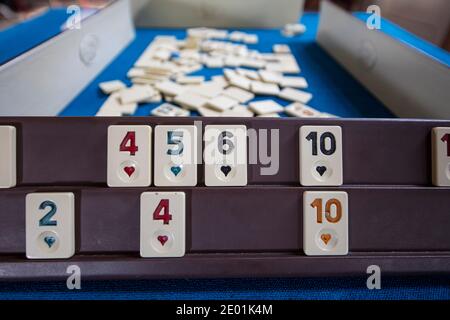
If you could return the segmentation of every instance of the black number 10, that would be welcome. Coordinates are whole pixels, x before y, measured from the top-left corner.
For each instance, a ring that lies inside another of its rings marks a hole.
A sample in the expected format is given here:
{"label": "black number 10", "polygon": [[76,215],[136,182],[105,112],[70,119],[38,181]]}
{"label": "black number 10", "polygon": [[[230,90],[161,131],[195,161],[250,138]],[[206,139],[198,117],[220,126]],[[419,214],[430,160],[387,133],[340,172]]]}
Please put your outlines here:
{"label": "black number 10", "polygon": [[[336,149],[336,141],[335,137],[332,133],[328,132],[324,132],[320,137],[320,150],[322,154],[329,156],[335,153]],[[305,138],[309,141],[312,141],[312,154],[315,156],[319,155],[318,154],[318,133],[316,132],[312,132]],[[328,139],[330,140],[330,144],[329,148],[327,148],[326,141]]]}

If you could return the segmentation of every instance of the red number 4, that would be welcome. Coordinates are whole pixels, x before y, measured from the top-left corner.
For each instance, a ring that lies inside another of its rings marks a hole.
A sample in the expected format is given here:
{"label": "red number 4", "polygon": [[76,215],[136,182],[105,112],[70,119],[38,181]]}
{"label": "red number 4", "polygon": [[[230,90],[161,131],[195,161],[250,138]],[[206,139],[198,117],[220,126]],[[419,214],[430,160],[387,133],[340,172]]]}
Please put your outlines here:
{"label": "red number 4", "polygon": [[447,143],[447,156],[449,156],[450,158],[450,134],[445,134],[441,139],[442,141]]}
{"label": "red number 4", "polygon": [[130,132],[128,132],[120,145],[120,151],[123,152],[129,152],[131,156],[135,156],[136,152],[139,150],[137,146],[136,145],[136,135],[134,131]]}
{"label": "red number 4", "polygon": [[172,216],[169,212],[169,200],[165,199],[162,199],[155,210],[153,214],[153,219],[156,220],[163,220],[164,224],[168,224],[172,220]]}

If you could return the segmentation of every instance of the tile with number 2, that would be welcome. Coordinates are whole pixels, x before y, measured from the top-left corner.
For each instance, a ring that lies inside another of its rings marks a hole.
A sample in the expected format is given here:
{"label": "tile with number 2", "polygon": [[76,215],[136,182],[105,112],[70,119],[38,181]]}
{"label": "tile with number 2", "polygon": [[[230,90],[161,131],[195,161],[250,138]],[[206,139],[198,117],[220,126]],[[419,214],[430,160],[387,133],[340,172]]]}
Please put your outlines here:
{"label": "tile with number 2", "polygon": [[26,196],[26,254],[29,259],[64,259],[69,258],[75,254],[75,197],[73,193],[33,193]]}

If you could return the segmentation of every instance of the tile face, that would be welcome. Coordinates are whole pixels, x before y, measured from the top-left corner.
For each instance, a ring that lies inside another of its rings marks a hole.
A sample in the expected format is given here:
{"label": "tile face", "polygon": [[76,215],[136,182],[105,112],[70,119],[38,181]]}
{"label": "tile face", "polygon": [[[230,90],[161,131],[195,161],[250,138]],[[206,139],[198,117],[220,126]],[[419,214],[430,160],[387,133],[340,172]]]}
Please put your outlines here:
{"label": "tile face", "polygon": [[140,233],[140,255],[145,258],[168,257],[182,257],[185,253],[185,200],[185,193],[181,192],[144,192],[141,196]]}
{"label": "tile face", "polygon": [[114,92],[119,91],[126,88],[126,86],[122,81],[118,80],[114,80],[114,81],[103,82],[99,84],[99,86],[103,93],[108,94],[110,94]]}
{"label": "tile face", "polygon": [[249,105],[250,108],[255,114],[260,115],[272,114],[285,111],[284,110],[284,108],[276,102],[272,100],[261,100],[263,101],[259,101],[251,102]]}
{"label": "tile face", "polygon": [[208,101],[208,99],[200,95],[195,94],[195,93],[186,92],[180,95],[179,95],[174,98],[174,102],[182,106],[187,109],[192,110],[198,110],[199,107],[203,107]]}
{"label": "tile face", "polygon": [[338,186],[343,184],[342,133],[341,127],[335,126],[303,126],[300,130],[300,184],[306,186]]}
{"label": "tile face", "polygon": [[11,126],[0,126],[0,150],[2,150],[0,154],[0,189],[5,188],[11,188],[16,186],[17,167],[16,158],[16,128]]}
{"label": "tile face", "polygon": [[164,103],[159,106],[151,111],[151,114],[155,116],[166,117],[186,117],[190,115],[190,112],[169,103]]}
{"label": "tile face", "polygon": [[254,94],[250,92],[237,87],[231,87],[227,88],[223,93],[223,95],[238,101],[240,103],[245,103],[253,99],[254,98]]}
{"label": "tile face", "polygon": [[303,77],[283,77],[281,84],[281,86],[285,87],[289,87],[294,88],[304,89],[308,88],[308,84],[305,78]]}
{"label": "tile face", "polygon": [[294,117],[306,118],[323,117],[322,113],[310,107],[305,105],[298,102],[294,102],[286,107],[284,110],[287,114]]}
{"label": "tile face", "polygon": [[134,85],[134,86],[121,92],[120,93],[120,100],[122,104],[139,103],[141,103],[149,99],[157,93],[151,86],[147,85]]}
{"label": "tile face", "polygon": [[283,77],[281,73],[279,73],[271,71],[264,70],[260,70],[259,73],[260,76],[263,81],[267,83],[272,83],[279,84],[283,81]]}
{"label": "tile face", "polygon": [[299,102],[305,104],[307,104],[313,97],[313,95],[307,92],[291,88],[285,88],[279,93],[279,97],[289,101]]}
{"label": "tile face", "polygon": [[251,90],[254,94],[263,95],[278,95],[280,91],[280,90],[277,84],[260,82],[261,81],[253,81],[251,85]]}
{"label": "tile face", "polygon": [[441,127],[437,127],[432,129],[432,169],[433,185],[438,186],[450,186],[450,128]]}
{"label": "tile face", "polygon": [[241,105],[237,105],[231,109],[225,111],[219,116],[226,117],[253,117],[254,115],[252,111],[246,106]]}
{"label": "tile face", "polygon": [[108,151],[107,178],[109,187],[145,187],[151,185],[151,134],[152,130],[150,126],[110,126],[108,129]]}
{"label": "tile face", "polygon": [[230,109],[235,106],[238,105],[238,101],[235,100],[222,95],[208,101],[207,106],[208,107],[213,109],[217,111],[224,111]]}
{"label": "tile face", "polygon": [[75,252],[75,197],[73,193],[34,193],[26,195],[26,256],[30,259],[66,259],[72,257]]}
{"label": "tile face", "polygon": [[348,196],[346,192],[333,192],[311,191],[306,191],[303,195],[303,247],[305,254],[310,256],[323,255],[348,255]]}
{"label": "tile face", "polygon": [[157,126],[155,129],[154,167],[155,181],[155,186],[196,186],[197,182],[197,128],[194,126]]}
{"label": "tile face", "polygon": [[205,145],[204,149],[205,175],[205,186],[243,186],[247,185],[247,128],[243,125],[209,125],[205,127],[204,139]]}

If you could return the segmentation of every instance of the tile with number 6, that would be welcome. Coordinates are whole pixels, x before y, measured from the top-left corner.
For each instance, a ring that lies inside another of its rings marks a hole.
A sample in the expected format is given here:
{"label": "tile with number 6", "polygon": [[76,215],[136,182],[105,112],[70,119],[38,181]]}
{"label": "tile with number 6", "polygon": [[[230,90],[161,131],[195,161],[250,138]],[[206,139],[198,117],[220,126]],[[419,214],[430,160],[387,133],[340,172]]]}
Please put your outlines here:
{"label": "tile with number 6", "polygon": [[167,186],[195,186],[197,183],[197,128],[194,126],[164,126],[162,125],[155,128],[154,169],[154,181],[156,186],[166,187]]}
{"label": "tile with number 6", "polygon": [[300,184],[304,186],[339,186],[343,184],[343,158],[342,131],[340,126],[303,126],[300,130]]}
{"label": "tile with number 6", "polygon": [[303,247],[305,254],[309,256],[326,255],[348,255],[348,196],[346,192],[316,191],[306,191],[303,195]]}
{"label": "tile with number 6", "polygon": [[110,126],[108,129],[108,152],[107,175],[108,187],[145,187],[151,185],[151,136],[152,130],[150,126],[141,125],[131,126],[122,126]]}
{"label": "tile with number 6", "polygon": [[75,252],[75,197],[73,193],[34,193],[26,195],[26,254],[29,259],[66,259],[72,257]]}
{"label": "tile with number 6", "polygon": [[145,258],[168,257],[182,257],[185,253],[186,232],[185,219],[186,212],[185,203],[185,193],[181,192],[146,192],[141,194],[140,219],[140,255]]}
{"label": "tile with number 6", "polygon": [[247,129],[245,125],[209,125],[205,127],[204,140],[205,186],[246,186],[248,181],[247,172]]}
{"label": "tile with number 6", "polygon": [[438,186],[450,186],[450,128],[442,127],[433,128],[432,135],[432,175],[433,185]]}

